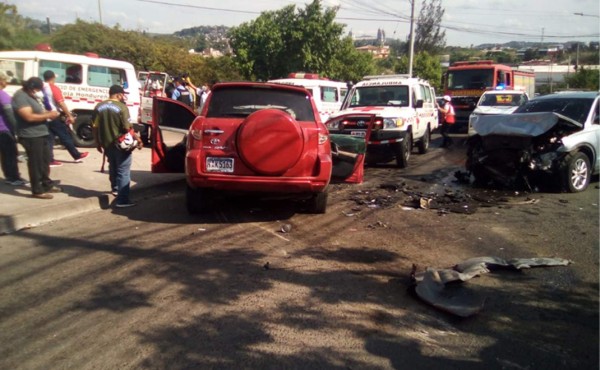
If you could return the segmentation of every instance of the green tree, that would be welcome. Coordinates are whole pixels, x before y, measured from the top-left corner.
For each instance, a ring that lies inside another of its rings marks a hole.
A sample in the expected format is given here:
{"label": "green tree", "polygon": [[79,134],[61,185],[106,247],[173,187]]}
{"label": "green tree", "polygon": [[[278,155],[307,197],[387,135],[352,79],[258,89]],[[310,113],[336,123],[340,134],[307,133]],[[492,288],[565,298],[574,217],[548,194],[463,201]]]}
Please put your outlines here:
{"label": "green tree", "polygon": [[346,37],[341,43],[330,63],[331,63],[331,73],[327,77],[335,80],[351,82],[357,82],[363,79],[364,75],[373,75],[376,71],[374,64],[372,54],[360,52],[356,50],[350,37]]}
{"label": "green tree", "polygon": [[37,27],[32,26],[32,21],[19,15],[16,6],[0,2],[0,50],[29,49],[33,49],[35,45],[46,41],[47,36],[42,34]]}
{"label": "green tree", "polygon": [[508,64],[515,63],[516,59],[516,56],[514,52],[513,53],[505,51],[500,51],[502,52],[494,53],[490,52],[486,53],[486,59],[494,60],[495,62],[499,63]]}
{"label": "green tree", "polygon": [[596,69],[591,69],[583,67],[580,67],[576,73],[564,77],[569,88],[584,89],[586,90],[599,91],[600,71]]}
{"label": "green tree", "polygon": [[[252,80],[256,79],[263,80],[284,77],[291,72],[300,71],[317,73],[332,78],[341,78],[353,74],[360,74],[362,70],[369,69],[366,57],[358,55],[351,43],[342,39],[343,25],[333,22],[338,8],[323,8],[320,0],[315,0],[298,11],[294,5],[287,6],[277,11],[264,12],[254,20],[231,29],[230,40],[235,55],[234,59],[244,77]],[[341,67],[341,62],[335,58],[342,58],[348,62],[350,56],[356,56],[360,65],[357,72],[349,73]],[[350,54],[340,55],[340,49]]]}
{"label": "green tree", "polygon": [[423,0],[419,16],[418,16],[415,33],[415,52],[421,52],[425,51],[433,55],[438,54],[445,46],[445,31],[442,31],[440,25],[445,11],[441,5],[441,0],[430,0],[428,3],[427,0]]}
{"label": "green tree", "polygon": [[[439,59],[437,57],[433,56],[426,52],[421,52],[415,55],[413,66],[413,75],[428,81],[436,90],[441,91],[441,83],[442,71]],[[396,73],[400,73],[403,74],[408,73],[409,65],[409,60],[408,56],[402,56],[399,60],[399,62],[396,67]]]}

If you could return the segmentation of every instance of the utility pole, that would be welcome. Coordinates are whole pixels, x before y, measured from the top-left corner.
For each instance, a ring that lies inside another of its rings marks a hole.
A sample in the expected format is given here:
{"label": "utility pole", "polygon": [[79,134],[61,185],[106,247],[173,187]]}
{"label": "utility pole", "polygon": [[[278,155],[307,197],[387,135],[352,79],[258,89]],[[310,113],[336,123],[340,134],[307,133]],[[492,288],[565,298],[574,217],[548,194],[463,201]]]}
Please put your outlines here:
{"label": "utility pole", "polygon": [[102,0],[98,0],[99,17],[100,22],[101,26],[103,23],[102,18],[101,1]]}
{"label": "utility pole", "polygon": [[410,40],[409,61],[409,71],[408,73],[411,78],[413,73],[414,47],[414,10],[415,0],[409,0],[411,5],[411,9],[410,30]]}

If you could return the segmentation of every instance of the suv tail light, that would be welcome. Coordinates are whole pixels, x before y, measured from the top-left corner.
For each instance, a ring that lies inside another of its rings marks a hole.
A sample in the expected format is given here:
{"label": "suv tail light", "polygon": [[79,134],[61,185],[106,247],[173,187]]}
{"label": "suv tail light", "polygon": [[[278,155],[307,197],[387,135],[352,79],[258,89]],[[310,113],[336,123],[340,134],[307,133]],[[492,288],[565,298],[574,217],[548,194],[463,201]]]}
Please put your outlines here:
{"label": "suv tail light", "polygon": [[195,129],[190,130],[190,132],[192,136],[195,140],[201,141],[203,136],[202,129],[195,128]]}
{"label": "suv tail light", "polygon": [[319,133],[318,136],[318,141],[319,145],[321,145],[325,144],[328,140],[328,135],[321,133]]}

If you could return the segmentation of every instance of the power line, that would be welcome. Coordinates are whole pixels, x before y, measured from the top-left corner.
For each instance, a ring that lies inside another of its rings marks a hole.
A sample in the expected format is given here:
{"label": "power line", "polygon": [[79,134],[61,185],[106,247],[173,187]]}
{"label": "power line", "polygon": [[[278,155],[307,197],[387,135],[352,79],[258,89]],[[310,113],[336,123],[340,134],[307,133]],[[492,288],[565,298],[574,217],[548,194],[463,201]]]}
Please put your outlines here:
{"label": "power line", "polygon": [[175,6],[190,8],[219,11],[236,13],[249,14],[260,14],[263,12],[249,11],[239,10],[220,8],[209,7],[176,3],[164,1],[148,0],[137,0],[137,1],[149,3],[153,3],[162,5]]}
{"label": "power line", "polygon": [[[349,0],[351,7],[339,7],[349,11],[359,10],[364,14],[365,12],[377,15],[384,15],[394,17],[394,19],[355,17],[342,17],[336,16],[336,20],[362,21],[369,22],[379,22],[410,23],[410,17],[402,14],[388,11],[375,5],[358,0]],[[535,39],[539,38],[539,33],[524,33],[499,31],[497,27],[492,30],[478,29],[456,26],[444,22],[440,24],[440,28],[453,31],[474,34],[521,37]],[[159,5],[176,6],[188,8],[247,14],[259,15],[263,12],[201,6],[177,3],[168,1],[148,0],[136,0],[141,2],[159,4]],[[570,38],[578,38],[599,37],[599,34],[589,34],[585,35],[545,35],[544,37],[553,39]],[[453,22],[457,24],[481,26],[486,26],[488,25],[473,24],[462,22]]]}

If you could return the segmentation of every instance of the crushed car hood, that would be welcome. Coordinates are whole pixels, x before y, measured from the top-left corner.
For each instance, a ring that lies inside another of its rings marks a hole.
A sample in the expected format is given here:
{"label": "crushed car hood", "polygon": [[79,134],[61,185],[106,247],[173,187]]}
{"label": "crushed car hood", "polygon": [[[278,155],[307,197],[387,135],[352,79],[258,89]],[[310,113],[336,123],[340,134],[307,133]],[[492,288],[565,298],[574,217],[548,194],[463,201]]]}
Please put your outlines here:
{"label": "crushed car hood", "polygon": [[485,115],[477,116],[473,121],[472,125],[474,130],[481,136],[494,135],[498,135],[528,137],[537,137],[547,132],[555,126],[560,125],[571,130],[578,130],[582,128],[582,124],[558,113],[548,112],[540,113],[518,113],[507,115]]}

